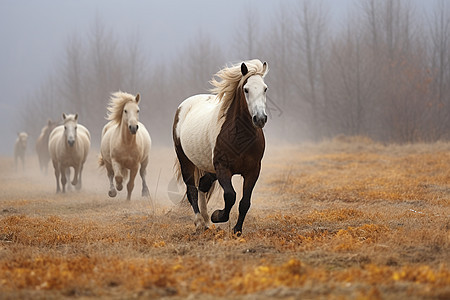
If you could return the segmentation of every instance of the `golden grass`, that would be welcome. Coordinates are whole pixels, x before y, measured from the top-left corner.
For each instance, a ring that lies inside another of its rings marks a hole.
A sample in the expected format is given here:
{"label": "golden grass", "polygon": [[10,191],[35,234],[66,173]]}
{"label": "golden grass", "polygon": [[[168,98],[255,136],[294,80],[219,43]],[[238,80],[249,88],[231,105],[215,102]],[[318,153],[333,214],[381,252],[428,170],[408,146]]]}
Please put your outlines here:
{"label": "golden grass", "polygon": [[[0,196],[0,294],[7,298],[57,298],[61,297],[178,298],[193,297],[201,299],[218,298],[244,298],[249,295],[259,298],[399,299],[450,298],[450,143],[439,143],[428,145],[381,145],[364,138],[341,138],[318,144],[269,148],[263,163],[262,176],[255,190],[252,206],[244,224],[244,234],[240,237],[232,236],[230,228],[236,220],[236,208],[232,209],[232,224],[217,225],[202,233],[195,233],[191,209],[172,205],[160,197],[152,203],[137,196],[129,202],[120,198],[112,200],[106,197],[106,188],[98,192],[88,186],[84,192],[54,195],[54,177],[38,179],[17,174],[8,180],[9,174],[0,170],[1,179],[6,183]],[[93,182],[98,173],[92,169],[87,176]],[[162,157],[170,169],[173,156]],[[222,207],[220,196],[210,206]],[[1,159],[0,166],[9,166],[11,160]],[[106,175],[101,182],[107,188]]]}

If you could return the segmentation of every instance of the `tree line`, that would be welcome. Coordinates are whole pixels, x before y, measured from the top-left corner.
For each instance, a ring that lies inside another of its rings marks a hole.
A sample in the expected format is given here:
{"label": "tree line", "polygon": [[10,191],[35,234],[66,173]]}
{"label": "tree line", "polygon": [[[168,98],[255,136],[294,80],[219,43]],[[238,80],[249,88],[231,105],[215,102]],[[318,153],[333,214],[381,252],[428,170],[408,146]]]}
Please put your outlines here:
{"label": "tree line", "polygon": [[331,22],[330,13],[321,1],[299,1],[294,7],[281,4],[271,19],[262,21],[258,16],[242,18],[243,22],[236,24],[235,33],[227,47],[221,47],[220,38],[200,32],[185,46],[179,56],[168,62],[154,61],[144,51],[138,35],[122,42],[97,19],[86,36],[74,35],[68,39],[60,65],[27,100],[21,112],[21,119],[30,134],[36,137],[48,118],[59,119],[62,112],[77,112],[80,116],[80,121],[92,131],[94,142],[99,140],[102,126],[106,123],[106,104],[111,93],[120,89],[132,93],[142,93],[141,118],[152,134],[163,143],[170,142],[172,117],[179,103],[190,95],[208,92],[210,78],[227,63],[256,58],[269,62],[270,71],[266,79],[268,86],[268,107],[269,121],[265,130],[270,135],[291,141],[318,140],[339,135],[364,135],[382,142],[429,142],[450,139],[450,4],[444,0],[435,0],[433,8],[426,16],[407,0],[358,0],[338,27]]}

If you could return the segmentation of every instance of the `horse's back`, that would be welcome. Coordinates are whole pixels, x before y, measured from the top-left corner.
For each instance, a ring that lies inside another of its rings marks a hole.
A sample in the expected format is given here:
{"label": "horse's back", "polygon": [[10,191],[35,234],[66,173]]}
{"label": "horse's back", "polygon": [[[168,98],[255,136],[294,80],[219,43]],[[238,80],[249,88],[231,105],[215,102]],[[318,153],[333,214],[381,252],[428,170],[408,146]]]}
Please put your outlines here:
{"label": "horse's back", "polygon": [[48,151],[52,160],[56,160],[58,155],[58,150],[57,150],[59,142],[63,137],[64,133],[64,127],[65,126],[62,125],[55,127],[50,134],[49,138],[48,147]]}
{"label": "horse's back", "polygon": [[190,97],[183,101],[178,108],[176,122],[174,125],[174,138],[180,140],[184,152],[191,161],[202,170],[210,172],[214,172],[213,161],[213,152],[216,141],[224,120],[225,119],[219,116],[220,110],[220,103],[215,95],[200,94]]}

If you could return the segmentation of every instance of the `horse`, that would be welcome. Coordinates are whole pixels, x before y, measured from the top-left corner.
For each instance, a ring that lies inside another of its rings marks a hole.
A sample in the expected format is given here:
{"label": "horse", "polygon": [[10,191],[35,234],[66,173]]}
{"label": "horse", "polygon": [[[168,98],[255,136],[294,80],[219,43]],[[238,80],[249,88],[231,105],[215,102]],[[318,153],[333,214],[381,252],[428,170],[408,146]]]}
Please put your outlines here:
{"label": "horse", "polygon": [[50,156],[48,148],[49,137],[52,130],[56,127],[57,123],[58,122],[53,122],[49,118],[46,125],[42,128],[41,133],[37,140],[36,139],[35,149],[38,156],[39,161],[40,169],[42,173],[47,174],[48,170],[48,163],[50,160]]}
{"label": "horse", "polygon": [[18,168],[18,160],[20,159],[22,163],[22,168],[24,171],[25,167],[25,157],[27,145],[28,134],[25,132],[21,132],[16,135],[18,135],[16,140],[15,143],[14,150],[15,168],[16,172]]}
{"label": "horse", "polygon": [[[106,167],[108,178],[110,182],[110,188],[108,194],[111,197],[118,195],[116,190],[121,191],[123,187],[123,181],[127,178],[129,169],[129,177],[127,185],[127,200],[131,200],[131,196],[134,186],[134,182],[138,169],[142,180],[142,197],[150,196],[145,177],[146,175],[146,168],[148,164],[151,145],[151,139],[146,127],[139,120],[139,110],[140,94],[135,96],[124,92],[118,91],[111,95],[107,109],[108,113],[107,118],[109,121],[104,127],[102,131],[101,146],[101,151],[99,159],[99,165]],[[114,178],[116,183],[116,187],[114,185]]]}
{"label": "horse", "polygon": [[[49,135],[48,149],[53,164],[56,180],[56,193],[61,192],[59,181],[60,175],[61,177],[62,192],[65,193],[65,187],[67,180],[66,173],[70,167],[74,167],[74,176],[71,184],[75,186],[77,190],[80,190],[82,185],[82,175],[83,167],[87,157],[90,147],[90,133],[86,127],[78,123],[78,114],[67,114],[63,113],[63,125],[56,126]],[[70,180],[70,175],[68,179]]]}
{"label": "horse", "polygon": [[214,86],[211,90],[212,94],[200,94],[189,97],[179,105],[174,118],[172,135],[177,159],[175,165],[175,172],[178,178],[182,178],[186,186],[186,194],[195,214],[194,224],[197,230],[206,229],[208,223],[207,202],[213,190],[213,186],[217,179],[224,192],[224,209],[214,211],[211,216],[212,223],[228,222],[230,211],[236,200],[236,193],[232,184],[232,175],[239,174],[244,178],[243,187],[243,196],[240,201],[238,220],[232,231],[237,235],[241,235],[243,223],[250,206],[251,194],[260,174],[261,162],[265,148],[265,141],[264,134],[262,129],[267,122],[266,105],[266,98],[267,86],[264,82],[264,78],[268,72],[268,63],[255,59],[224,68],[215,74],[210,82]]}

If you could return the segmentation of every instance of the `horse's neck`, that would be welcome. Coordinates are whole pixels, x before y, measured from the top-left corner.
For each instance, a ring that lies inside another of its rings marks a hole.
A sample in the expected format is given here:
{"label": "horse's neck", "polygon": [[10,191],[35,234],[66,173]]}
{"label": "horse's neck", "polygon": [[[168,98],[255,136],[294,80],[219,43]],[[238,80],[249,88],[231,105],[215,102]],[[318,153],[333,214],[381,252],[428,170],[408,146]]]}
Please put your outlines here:
{"label": "horse's neck", "polygon": [[228,108],[227,115],[231,118],[227,121],[232,122],[232,125],[237,126],[243,125],[243,123],[250,125],[249,128],[253,128],[253,125],[251,123],[251,118],[247,105],[245,98],[242,92],[238,92]]}

